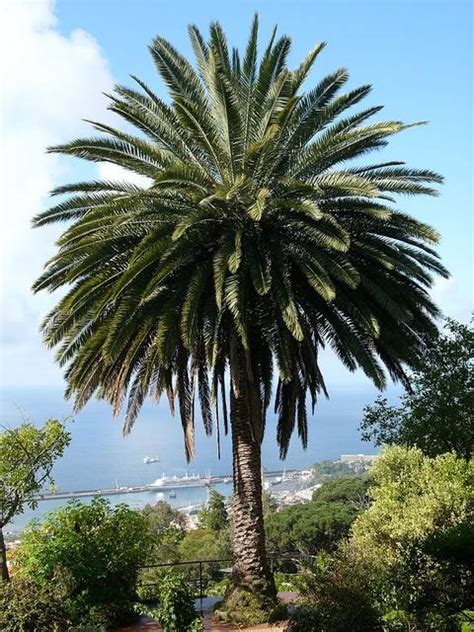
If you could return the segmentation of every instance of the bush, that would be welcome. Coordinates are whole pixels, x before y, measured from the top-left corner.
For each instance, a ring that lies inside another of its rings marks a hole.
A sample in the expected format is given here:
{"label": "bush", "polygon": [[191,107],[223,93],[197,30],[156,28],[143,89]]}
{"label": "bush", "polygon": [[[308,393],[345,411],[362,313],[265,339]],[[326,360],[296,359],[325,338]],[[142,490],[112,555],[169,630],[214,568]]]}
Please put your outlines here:
{"label": "bush", "polygon": [[473,606],[473,579],[469,561],[473,553],[471,524],[473,464],[450,453],[431,458],[425,455],[418,449],[393,446],[385,450],[375,463],[371,471],[372,486],[368,492],[374,500],[369,509],[358,517],[352,528],[352,546],[358,557],[370,564],[372,575],[379,577],[378,600],[390,630],[435,630],[440,632],[460,629],[459,618],[461,612]]}
{"label": "bush", "polygon": [[4,632],[29,632],[36,631],[61,632],[70,628],[71,622],[68,611],[57,594],[47,588],[41,588],[30,581],[15,578],[9,583],[0,581],[0,629]]}
{"label": "bush", "polygon": [[193,595],[185,578],[180,574],[173,572],[168,572],[163,578],[160,584],[159,593],[159,605],[153,608],[147,608],[143,606],[138,606],[137,609],[140,614],[145,614],[158,621],[165,632],[199,632],[204,629],[195,609]]}
{"label": "bush", "polygon": [[365,565],[354,557],[349,547],[345,545],[340,547],[335,555],[320,554],[313,569],[304,571],[299,578],[300,606],[290,621],[287,632],[367,632],[377,632],[383,630],[381,619],[374,603],[374,593],[369,574]]}
{"label": "bush", "polygon": [[105,499],[95,498],[90,505],[73,502],[47,516],[41,525],[35,524],[25,531],[22,541],[15,557],[18,575],[41,587],[55,586],[56,591],[61,587],[61,595],[74,624],[97,624],[104,627],[127,620],[133,610],[136,583],[139,567],[146,561],[151,544],[146,520],[140,512],[134,511],[123,505],[112,508]]}

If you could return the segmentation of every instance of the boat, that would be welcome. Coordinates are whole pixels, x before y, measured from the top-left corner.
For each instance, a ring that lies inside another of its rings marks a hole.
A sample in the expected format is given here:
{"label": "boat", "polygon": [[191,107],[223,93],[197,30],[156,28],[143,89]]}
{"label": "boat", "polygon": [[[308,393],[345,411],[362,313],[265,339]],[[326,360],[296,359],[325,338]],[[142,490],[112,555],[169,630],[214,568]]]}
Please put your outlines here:
{"label": "boat", "polygon": [[164,485],[167,481],[167,480],[164,473],[163,473],[162,477],[157,479],[152,483],[151,482],[150,487],[160,487]]}
{"label": "boat", "polygon": [[143,463],[145,464],[149,464],[159,462],[159,458],[157,457],[144,456]]}
{"label": "boat", "polygon": [[174,492],[170,492],[169,494],[169,498],[173,499],[176,498],[176,493]]}

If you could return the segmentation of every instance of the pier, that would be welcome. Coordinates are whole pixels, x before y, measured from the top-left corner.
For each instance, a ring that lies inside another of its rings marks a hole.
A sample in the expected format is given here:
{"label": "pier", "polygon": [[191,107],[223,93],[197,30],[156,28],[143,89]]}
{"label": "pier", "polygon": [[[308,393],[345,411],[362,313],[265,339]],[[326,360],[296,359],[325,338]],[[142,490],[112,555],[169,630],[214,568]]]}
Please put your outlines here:
{"label": "pier", "polygon": [[[167,478],[157,479],[164,482],[161,484],[153,484],[123,487],[104,488],[100,489],[69,491],[60,491],[53,493],[44,493],[35,497],[35,500],[40,501],[59,499],[88,498],[101,495],[106,496],[147,492],[162,492],[171,491],[184,488],[197,488],[206,487],[221,483],[231,483],[234,477],[230,474],[226,475],[205,477],[168,479]],[[289,479],[293,478],[300,473],[300,470],[280,470],[276,471],[265,471],[265,478],[274,478],[285,476]]]}

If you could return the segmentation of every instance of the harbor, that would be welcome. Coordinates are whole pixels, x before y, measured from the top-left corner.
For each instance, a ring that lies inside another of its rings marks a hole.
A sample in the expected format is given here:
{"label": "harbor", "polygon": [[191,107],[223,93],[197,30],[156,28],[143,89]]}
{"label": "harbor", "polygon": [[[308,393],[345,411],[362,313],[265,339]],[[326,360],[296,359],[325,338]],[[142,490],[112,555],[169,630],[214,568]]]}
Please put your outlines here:
{"label": "harbor", "polygon": [[[78,498],[89,498],[100,495],[109,496],[128,494],[134,494],[146,492],[172,492],[179,489],[198,488],[210,487],[215,485],[226,484],[230,484],[233,479],[232,474],[216,476],[211,476],[187,475],[180,477],[175,476],[170,478],[164,475],[148,485],[122,486],[118,486],[107,488],[67,491],[59,491],[40,494],[34,499],[38,501],[63,500]],[[280,483],[283,479],[287,480],[297,478],[305,471],[295,470],[277,470],[265,472],[265,479],[270,485],[275,482]]]}

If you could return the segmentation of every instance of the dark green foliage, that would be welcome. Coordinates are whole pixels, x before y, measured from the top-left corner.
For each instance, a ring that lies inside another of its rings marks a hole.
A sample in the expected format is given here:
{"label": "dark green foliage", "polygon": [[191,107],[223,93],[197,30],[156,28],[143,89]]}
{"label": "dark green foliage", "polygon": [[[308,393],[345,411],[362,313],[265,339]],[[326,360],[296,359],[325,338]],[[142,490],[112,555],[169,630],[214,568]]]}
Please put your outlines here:
{"label": "dark green foliage", "polygon": [[369,481],[367,478],[356,477],[348,479],[342,478],[334,481],[328,482],[323,485],[313,493],[313,502],[342,503],[358,509],[365,509],[368,505],[368,497],[367,493],[369,485]]}
{"label": "dark green foliage", "polygon": [[125,505],[119,505],[113,508],[103,498],[96,498],[88,505],[72,502],[48,516],[41,525],[35,524],[25,531],[17,555],[20,575],[40,587],[61,586],[63,600],[75,624],[100,621],[104,625],[111,624],[129,616],[135,596],[135,589],[139,567],[147,561],[151,544],[151,540],[146,521],[141,513],[130,509]]}
{"label": "dark green foliage", "polygon": [[28,580],[15,578],[9,583],[0,583],[0,629],[4,632],[31,632],[35,631],[62,632],[69,629],[71,623],[70,614],[59,594],[49,587],[41,587]]}
{"label": "dark green foliage", "polygon": [[423,550],[436,559],[442,561],[458,563],[464,563],[468,565],[474,564],[474,525],[472,521],[462,523],[450,528],[438,531],[432,534],[423,541]]}
{"label": "dark green foliage", "polygon": [[[386,572],[379,575],[379,602],[385,613],[385,618],[390,625],[389,630],[414,630],[438,632],[454,632],[460,630],[459,616],[461,612],[474,606],[474,585],[471,566],[467,560],[455,563],[437,559],[433,556],[425,553],[425,542],[419,542],[404,548],[401,560]],[[401,621],[404,627],[399,627]]]}
{"label": "dark green foliage", "polygon": [[[163,563],[177,561],[179,560],[179,553],[178,548],[180,543],[185,536],[186,519],[183,513],[173,508],[166,501],[159,501],[153,505],[146,505],[143,510],[143,514],[147,522],[152,540],[152,549],[150,552],[149,563]],[[146,570],[145,575],[150,573]]]}
{"label": "dark green foliage", "polygon": [[340,539],[348,535],[351,526],[360,511],[368,505],[366,496],[367,484],[365,480],[354,478],[326,483],[314,493],[312,501],[306,505],[298,504],[290,506],[268,516],[266,523],[268,547],[272,553],[292,555],[298,553],[313,555],[322,550],[332,550],[337,544]]}
{"label": "dark green foliage", "polygon": [[320,554],[313,569],[302,574],[299,583],[301,596],[298,609],[290,622],[286,632],[382,632],[382,623],[381,618],[374,604],[374,595],[370,577],[364,564],[352,556],[349,549],[342,547],[334,557]]}
{"label": "dark green foliage", "polygon": [[214,489],[211,489],[209,493],[209,498],[207,503],[200,511],[198,516],[200,525],[205,528],[219,532],[225,529],[229,524],[229,518],[225,501],[225,497]]}
{"label": "dark green foliage", "polygon": [[201,632],[203,627],[194,606],[194,596],[190,590],[188,581],[181,575],[175,572],[168,572],[161,580],[159,590],[159,603],[156,607],[150,608],[143,606],[138,606],[137,609],[141,614],[145,614],[151,617],[160,623],[164,632]]}
{"label": "dark green foliage", "polygon": [[360,477],[360,473],[356,472],[349,464],[337,461],[338,462],[327,460],[313,464],[312,469],[313,478],[315,482],[321,484],[337,479],[343,478]]}
{"label": "dark green foliage", "polygon": [[208,528],[198,528],[188,532],[181,542],[179,547],[180,555],[182,560],[230,559],[232,555],[229,546],[229,541],[224,532],[220,535]]}
{"label": "dark green foliage", "polygon": [[165,501],[158,501],[153,505],[147,504],[143,510],[143,514],[154,537],[158,539],[165,534],[170,529],[184,530],[186,523],[186,518],[184,514],[178,510],[173,508],[170,504]]}
{"label": "dark green foliage", "polygon": [[474,445],[474,334],[473,328],[448,319],[445,328],[447,333],[437,338],[426,352],[423,364],[413,375],[410,380],[410,389],[401,397],[400,406],[390,406],[385,398],[378,397],[374,405],[366,407],[361,429],[363,438],[372,441],[377,445],[394,444],[417,446],[430,456],[452,451],[462,458],[468,459],[473,455]]}

